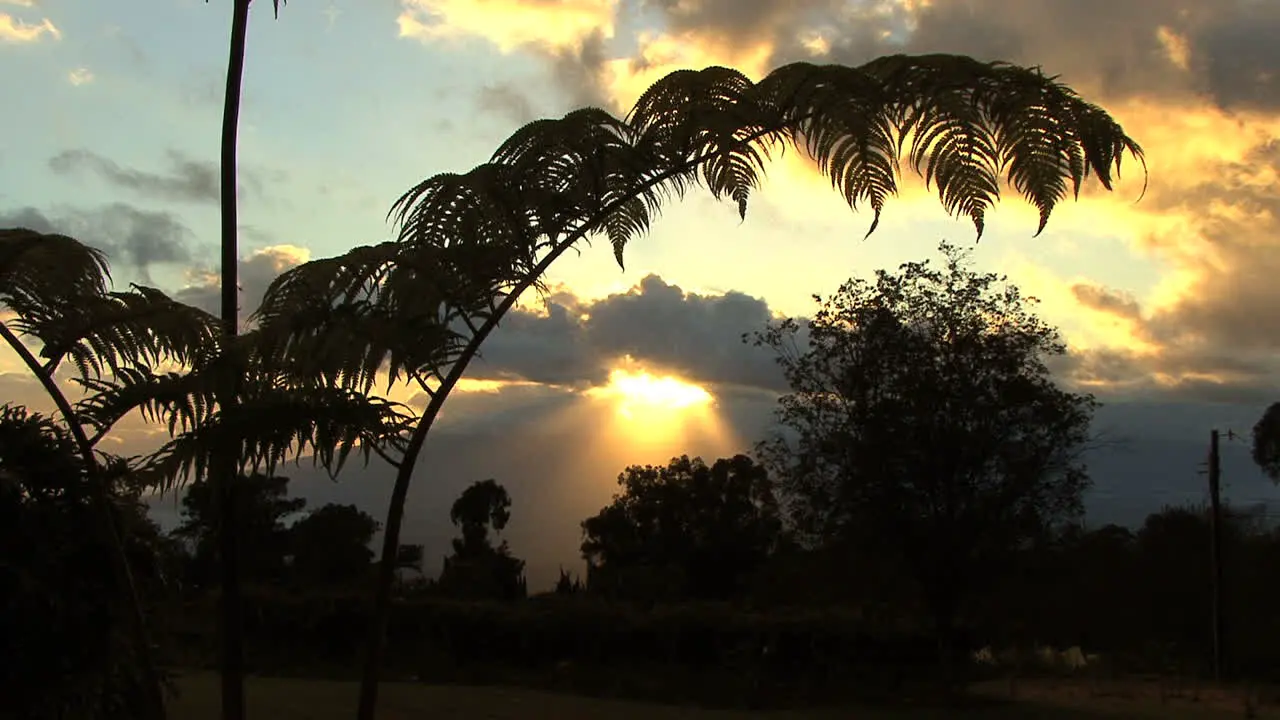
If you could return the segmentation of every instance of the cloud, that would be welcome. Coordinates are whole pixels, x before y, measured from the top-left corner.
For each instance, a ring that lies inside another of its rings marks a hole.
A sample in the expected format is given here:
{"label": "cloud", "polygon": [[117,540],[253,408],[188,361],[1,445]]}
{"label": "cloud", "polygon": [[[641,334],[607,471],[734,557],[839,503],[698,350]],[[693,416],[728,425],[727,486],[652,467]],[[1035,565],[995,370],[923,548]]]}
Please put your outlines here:
{"label": "cloud", "polygon": [[[259,306],[267,288],[279,274],[310,259],[310,251],[305,248],[285,244],[262,247],[239,261],[238,277],[241,317],[246,318]],[[215,314],[220,312],[220,298],[221,278],[217,270],[203,270],[190,273],[187,286],[176,292],[175,299]]]}
{"label": "cloud", "polygon": [[1130,294],[1087,283],[1077,283],[1070,288],[1079,303],[1085,306],[1129,320],[1139,319],[1141,310],[1139,304]]}
{"label": "cloud", "polygon": [[85,67],[81,67],[71,70],[68,74],[68,81],[74,86],[80,86],[91,82],[96,78],[92,71]]}
{"label": "cloud", "polygon": [[169,213],[145,211],[123,203],[115,203],[91,209],[61,209],[50,215],[30,206],[0,213],[0,227],[24,227],[38,232],[66,234],[104,252],[113,266],[127,266],[136,272],[142,282],[150,282],[150,270],[154,265],[190,263],[193,257],[191,231],[178,219]]}
{"label": "cloud", "polygon": [[564,291],[550,297],[544,313],[515,309],[486,342],[470,376],[575,386],[605,383],[609,370],[629,361],[702,384],[739,386],[777,390],[782,387],[782,377],[771,352],[742,343],[743,334],[761,330],[773,316],[766,302],[741,293],[707,294],[688,292],[650,274],[629,291],[586,302]]}
{"label": "cloud", "polygon": [[535,119],[535,115],[530,98],[512,83],[498,83],[481,87],[477,92],[476,101],[477,107],[483,112],[490,112],[513,122],[519,125],[523,125]]}
{"label": "cloud", "polygon": [[485,39],[505,53],[528,46],[551,51],[579,47],[584,40],[599,31],[611,37],[618,0],[400,0],[401,12],[397,19],[400,37],[431,41],[478,37]]}
{"label": "cloud", "polygon": [[[160,173],[125,167],[112,160],[87,149],[74,149],[61,152],[49,159],[48,165],[51,170],[61,175],[88,173],[94,174],[111,184],[151,198],[213,204],[220,203],[221,192],[219,167],[215,162],[195,160],[176,150],[167,150],[168,173]],[[241,198],[263,196],[264,183],[258,173],[242,168],[237,171],[242,183],[237,192]]]}
{"label": "cloud", "polygon": [[37,23],[28,23],[7,13],[0,13],[0,43],[23,44],[36,42],[46,37],[57,40],[62,38],[61,31],[54,25],[50,19],[46,18]]}

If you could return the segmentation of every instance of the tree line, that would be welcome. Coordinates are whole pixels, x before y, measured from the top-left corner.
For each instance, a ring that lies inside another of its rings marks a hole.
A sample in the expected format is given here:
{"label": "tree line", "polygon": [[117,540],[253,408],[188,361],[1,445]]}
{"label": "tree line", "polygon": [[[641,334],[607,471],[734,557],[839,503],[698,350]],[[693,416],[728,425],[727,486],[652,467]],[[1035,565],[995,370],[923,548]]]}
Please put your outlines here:
{"label": "tree line", "polygon": [[[940,266],[925,260],[844,284],[804,322],[781,320],[743,339],[773,348],[792,389],[778,400],[776,431],[749,452],[709,463],[685,456],[664,465],[626,467],[613,502],[582,522],[585,577],[563,576],[552,594],[575,598],[553,611],[577,618],[626,606],[640,613],[693,603],[719,608],[655,630],[664,649],[646,656],[706,663],[707,653],[738,652],[731,617],[758,629],[747,647],[770,648],[796,630],[761,630],[759,615],[803,607],[836,607],[855,614],[857,633],[890,632],[897,640],[864,641],[882,667],[885,642],[902,643],[901,664],[923,668],[921,637],[931,639],[945,678],[962,671],[975,644],[1071,643],[1140,665],[1201,662],[1208,632],[1205,583],[1187,571],[1207,556],[1207,520],[1201,511],[1179,507],[1151,516],[1140,530],[1084,528],[1080,500],[1090,482],[1080,452],[1089,446],[1094,398],[1058,387],[1046,363],[1066,347],[1005,277],[971,270],[964,252],[943,242]],[[181,526],[166,536],[146,516],[140,498],[176,454],[200,464],[181,433],[150,457],[129,459],[82,452],[73,426],[8,404],[0,421],[5,590],[24,604],[5,618],[23,648],[4,669],[16,703],[33,718],[78,704],[109,717],[128,717],[147,694],[139,657],[127,652],[127,617],[101,599],[119,595],[110,546],[85,528],[106,527],[118,534],[143,611],[164,626],[193,622],[207,630],[213,607],[200,604],[221,596],[223,508],[209,480],[200,477],[186,488]],[[368,627],[369,606],[342,601],[382,571],[368,547],[380,523],[352,506],[326,505],[304,513],[305,501],[287,496],[287,479],[269,472],[247,472],[234,481],[240,569],[260,618],[276,618],[277,631],[299,620],[276,609],[301,601],[322,603],[298,615],[312,618],[330,639]],[[437,579],[423,581],[421,547],[400,545],[395,554],[393,595],[411,608],[389,617],[397,665],[440,646],[462,658],[478,656],[455,642],[445,626],[468,621],[467,603],[516,604],[485,621],[491,632],[534,634],[514,646],[480,653],[489,662],[518,663],[519,653],[584,660],[593,642],[564,622],[552,633],[514,607],[529,601],[522,563],[499,535],[510,518],[511,497],[495,479],[468,486],[450,509],[459,533]],[[1234,617],[1233,654],[1243,671],[1269,660],[1262,629],[1274,624],[1266,578],[1280,534],[1244,517],[1227,534]],[[130,386],[89,379],[75,418],[85,427],[110,429],[106,413]],[[818,663],[814,636],[840,632],[828,617],[801,623],[809,650],[788,650],[791,666]],[[1268,472],[1275,452],[1277,405],[1255,427],[1254,457]],[[143,302],[168,302],[136,289],[122,305],[127,321]],[[199,377],[194,373],[146,378],[155,387]],[[359,639],[348,638],[334,657],[355,660]],[[182,657],[171,633],[151,649]],[[100,486],[109,489],[109,523],[100,523]],[[124,407],[163,413],[165,399],[149,401]],[[328,435],[317,445],[342,453],[342,436]],[[790,676],[771,664],[756,669],[770,679]],[[199,410],[172,404],[172,417]]]}

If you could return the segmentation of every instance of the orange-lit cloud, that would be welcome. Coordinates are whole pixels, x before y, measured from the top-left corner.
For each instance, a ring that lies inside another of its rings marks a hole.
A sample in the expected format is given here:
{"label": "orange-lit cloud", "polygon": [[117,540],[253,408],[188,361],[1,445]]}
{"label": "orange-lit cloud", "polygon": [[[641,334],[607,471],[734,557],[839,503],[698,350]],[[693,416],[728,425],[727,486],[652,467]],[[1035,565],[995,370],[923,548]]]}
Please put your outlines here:
{"label": "orange-lit cloud", "polygon": [[89,68],[81,67],[70,71],[67,76],[68,82],[74,86],[81,86],[92,82],[95,78],[94,73]]}
{"label": "orange-lit cloud", "polygon": [[585,38],[598,32],[612,38],[618,0],[401,0],[401,11],[397,19],[400,37],[424,40],[443,40],[477,37],[491,42],[502,52],[507,53],[522,47],[532,47],[550,51],[567,50],[579,47]]}
{"label": "orange-lit cloud", "polygon": [[8,43],[19,44],[36,42],[44,38],[61,39],[61,32],[50,19],[44,18],[38,22],[26,22],[7,13],[0,13],[0,43]]}
{"label": "orange-lit cloud", "polygon": [[718,65],[736,68],[754,80],[758,80],[768,71],[768,63],[774,49],[769,44],[734,45],[716,37],[690,31],[677,34],[644,32],[637,39],[639,50],[635,57],[608,59],[599,72],[600,81],[614,109],[624,114],[654,82],[673,71],[683,69],[700,69],[713,65]]}

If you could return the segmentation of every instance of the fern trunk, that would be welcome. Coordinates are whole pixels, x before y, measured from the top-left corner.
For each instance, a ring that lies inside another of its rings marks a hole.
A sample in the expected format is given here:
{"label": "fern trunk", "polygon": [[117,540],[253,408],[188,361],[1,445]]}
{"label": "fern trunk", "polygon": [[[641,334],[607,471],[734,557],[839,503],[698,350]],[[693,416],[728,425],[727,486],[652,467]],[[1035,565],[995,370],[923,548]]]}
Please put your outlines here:
{"label": "fern trunk", "polygon": [[[223,720],[244,720],[246,713],[244,687],[244,646],[238,540],[239,520],[233,498],[238,461],[232,444],[227,443],[212,460],[210,480],[214,483],[219,507],[218,537],[221,593],[219,606],[220,638],[221,714]],[[221,141],[221,317],[224,335],[229,342],[238,333],[238,268],[236,166],[237,136],[250,0],[234,0]],[[237,378],[229,371],[218,406],[224,411],[234,399]],[[226,342],[222,351],[229,352],[231,343]]]}
{"label": "fern trunk", "polygon": [[[374,603],[359,696],[357,720],[375,720],[378,688],[386,633],[389,621],[395,561],[406,500],[413,471],[428,434],[446,399],[487,337],[525,291],[532,287],[561,255],[590,233],[598,229],[601,222],[622,205],[676,176],[702,164],[713,156],[709,153],[701,153],[653,177],[631,194],[608,204],[587,222],[555,244],[522,282],[513,288],[478,328],[433,395],[412,435],[399,465],[388,510],[374,596]],[[766,135],[769,130],[761,130],[741,138],[741,145],[749,144]]]}
{"label": "fern trunk", "polygon": [[149,635],[140,599],[119,528],[116,520],[108,486],[94,452],[94,448],[66,397],[57,386],[52,372],[46,373],[40,363],[8,328],[0,323],[0,334],[39,381],[63,417],[76,443],[89,478],[94,501],[101,515],[103,536],[109,548],[113,572],[119,585],[128,616],[131,634],[144,682],[148,716],[156,720],[166,720],[166,710],[160,676],[155,664]]}

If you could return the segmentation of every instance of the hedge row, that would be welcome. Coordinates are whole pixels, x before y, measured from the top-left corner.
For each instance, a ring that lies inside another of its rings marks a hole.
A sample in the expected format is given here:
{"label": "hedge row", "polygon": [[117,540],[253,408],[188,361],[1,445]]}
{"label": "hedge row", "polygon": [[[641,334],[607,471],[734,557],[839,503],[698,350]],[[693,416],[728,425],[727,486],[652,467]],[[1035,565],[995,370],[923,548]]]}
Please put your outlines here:
{"label": "hedge row", "polygon": [[[643,609],[580,598],[539,598],[509,603],[473,603],[436,599],[397,602],[393,609],[388,638],[388,666],[413,674],[426,664],[506,666],[528,669],[543,669],[575,665],[599,667],[678,666],[689,668],[716,667],[783,677],[809,677],[839,668],[867,673],[924,671],[937,665],[937,645],[927,634],[882,628],[869,628],[852,612],[813,610],[759,613],[712,605],[683,605]],[[354,666],[365,637],[368,604],[364,597],[298,596],[269,592],[246,596],[247,649],[253,666],[278,669],[313,662]],[[170,636],[187,653],[212,657],[215,602],[212,598],[180,608],[170,619]]]}

